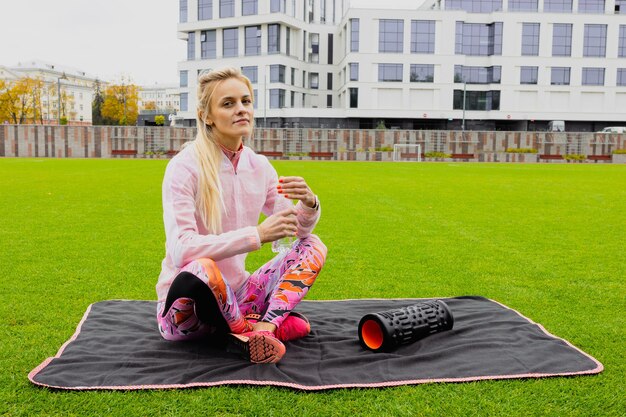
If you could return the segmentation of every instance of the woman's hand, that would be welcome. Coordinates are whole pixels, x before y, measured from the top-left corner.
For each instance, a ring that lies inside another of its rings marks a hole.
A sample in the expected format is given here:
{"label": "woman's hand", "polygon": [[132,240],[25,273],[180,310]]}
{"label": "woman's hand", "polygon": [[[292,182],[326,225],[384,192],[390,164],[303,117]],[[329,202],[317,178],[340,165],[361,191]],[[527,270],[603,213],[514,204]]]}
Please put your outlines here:
{"label": "woman's hand", "polygon": [[277,187],[278,193],[286,198],[302,201],[307,207],[314,208],[316,205],[316,199],[315,195],[311,190],[304,179],[301,177],[290,176],[288,177],[280,177],[278,186]]}
{"label": "woman's hand", "polygon": [[262,223],[257,226],[261,243],[271,242],[288,236],[295,236],[297,228],[296,210],[294,206],[278,212],[266,218]]}

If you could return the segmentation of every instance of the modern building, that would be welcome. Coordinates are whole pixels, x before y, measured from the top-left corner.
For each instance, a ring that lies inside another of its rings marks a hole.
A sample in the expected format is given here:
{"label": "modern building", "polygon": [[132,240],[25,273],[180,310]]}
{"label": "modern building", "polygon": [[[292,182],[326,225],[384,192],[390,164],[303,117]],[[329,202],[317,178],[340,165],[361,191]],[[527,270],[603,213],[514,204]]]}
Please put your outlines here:
{"label": "modern building", "polygon": [[196,81],[201,71],[226,66],[239,66],[254,84],[257,125],[275,127],[370,128],[384,125],[388,128],[423,129],[545,130],[550,121],[564,121],[567,131],[595,131],[605,126],[626,124],[626,0],[392,0],[385,2],[366,0],[180,0],[179,37],[187,42],[187,60],[179,63],[181,115],[187,125],[195,124]]}
{"label": "modern building", "polygon": [[156,125],[156,116],[163,116],[165,121],[165,125],[171,125],[172,120],[180,110],[180,93],[178,85],[155,84],[150,86],[141,86],[139,89],[139,100],[138,105],[139,113],[137,123],[139,126],[150,125]]}
{"label": "modern building", "polygon": [[65,113],[69,124],[80,125],[92,125],[92,106],[95,77],[77,69],[34,60],[22,62],[12,67],[0,67],[0,78],[12,82],[23,77],[42,80],[44,86],[41,99],[42,120],[48,124],[56,124],[58,119],[58,105],[59,91],[62,97],[65,97],[64,102],[67,107]]}

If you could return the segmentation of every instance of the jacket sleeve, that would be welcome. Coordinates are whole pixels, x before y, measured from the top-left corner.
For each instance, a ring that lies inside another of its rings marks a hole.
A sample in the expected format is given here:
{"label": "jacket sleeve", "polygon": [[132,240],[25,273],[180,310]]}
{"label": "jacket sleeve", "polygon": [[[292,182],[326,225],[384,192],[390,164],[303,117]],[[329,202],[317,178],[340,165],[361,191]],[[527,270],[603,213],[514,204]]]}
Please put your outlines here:
{"label": "jacket sleeve", "polygon": [[198,226],[199,219],[196,218],[196,199],[198,178],[194,171],[183,163],[177,163],[172,159],[165,173],[162,189],[163,207],[163,214],[166,237],[166,249],[170,255],[176,268],[181,268],[192,260],[205,257],[217,261],[239,254],[253,251],[259,249],[261,245],[256,227],[251,226],[219,234],[200,234]]}

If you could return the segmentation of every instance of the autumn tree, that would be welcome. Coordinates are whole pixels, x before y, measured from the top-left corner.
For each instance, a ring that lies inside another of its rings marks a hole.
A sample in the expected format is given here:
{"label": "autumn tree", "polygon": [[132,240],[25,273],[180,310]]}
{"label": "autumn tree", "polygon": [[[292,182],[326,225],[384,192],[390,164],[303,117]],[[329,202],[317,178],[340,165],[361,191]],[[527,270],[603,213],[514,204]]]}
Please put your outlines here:
{"label": "autumn tree", "polygon": [[138,113],[138,107],[139,87],[131,83],[125,83],[123,79],[121,84],[111,85],[106,88],[104,100],[101,110],[101,113],[104,118],[109,118],[119,125],[132,125],[136,124]]}
{"label": "autumn tree", "polygon": [[[7,121],[14,124],[40,123],[43,124],[44,117],[44,113],[48,113],[49,118],[52,112],[44,112],[43,97],[53,97],[59,93],[55,90],[52,85],[46,85],[41,79],[37,78],[24,77],[13,81],[2,81],[0,84],[0,122]],[[76,112],[69,112],[65,109],[69,109],[74,101],[73,97],[62,90],[60,104],[62,116],[75,117]],[[55,114],[58,109],[54,107]]]}
{"label": "autumn tree", "polygon": [[143,108],[145,110],[157,110],[156,102],[154,101],[148,101],[144,103]]}

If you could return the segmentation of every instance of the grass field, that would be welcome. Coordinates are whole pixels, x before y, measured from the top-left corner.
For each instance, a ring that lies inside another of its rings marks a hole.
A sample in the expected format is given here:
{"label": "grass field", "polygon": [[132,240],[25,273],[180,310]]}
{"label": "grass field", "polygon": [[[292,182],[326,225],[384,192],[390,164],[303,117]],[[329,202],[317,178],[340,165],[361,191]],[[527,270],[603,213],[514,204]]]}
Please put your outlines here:
{"label": "grass field", "polygon": [[[606,371],[597,376],[410,386],[386,389],[360,389],[307,393],[264,387],[230,387],[169,391],[115,392],[53,392],[30,385],[26,374],[60,347],[73,333],[88,304],[105,299],[155,299],[154,287],[163,255],[164,240],[160,202],[160,188],[166,160],[108,160],[0,159],[0,268],[2,272],[0,354],[0,415],[77,415],[162,416],[191,415],[328,416],[332,415],[397,416],[434,415],[577,416],[624,415],[626,411],[625,391],[626,233],[626,166],[580,164],[537,165],[505,164],[275,162],[280,175],[303,175],[322,200],[323,215],[316,231],[329,247],[327,265],[309,295],[310,300],[373,297],[432,297],[479,295],[495,299],[519,311],[603,362]],[[272,255],[268,247],[249,255],[248,270],[254,270]]]}

